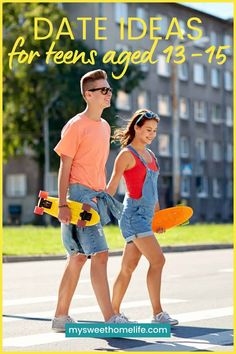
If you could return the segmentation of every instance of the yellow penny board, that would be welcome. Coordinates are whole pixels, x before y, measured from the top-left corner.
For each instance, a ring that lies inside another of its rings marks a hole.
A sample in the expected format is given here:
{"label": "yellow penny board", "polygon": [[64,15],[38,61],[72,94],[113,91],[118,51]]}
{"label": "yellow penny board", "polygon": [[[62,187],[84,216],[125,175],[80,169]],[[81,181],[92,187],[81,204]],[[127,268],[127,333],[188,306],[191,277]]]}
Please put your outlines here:
{"label": "yellow penny board", "polygon": [[[71,211],[71,219],[70,223],[82,227],[91,226],[96,224],[100,221],[100,217],[96,210],[93,209],[89,204],[77,202],[75,201],[67,200],[67,204]],[[43,213],[46,213],[57,218],[58,218],[59,209],[58,204],[59,206],[59,199],[57,198],[48,196],[48,192],[40,191],[39,194],[39,200],[38,205],[34,208],[34,213],[39,215],[43,215]]]}
{"label": "yellow penny board", "polygon": [[175,206],[177,207],[172,207],[160,210],[154,214],[152,222],[152,229],[155,233],[159,228],[169,229],[176,226],[180,225],[184,223],[190,219],[193,213],[193,209],[191,207],[185,206]]}

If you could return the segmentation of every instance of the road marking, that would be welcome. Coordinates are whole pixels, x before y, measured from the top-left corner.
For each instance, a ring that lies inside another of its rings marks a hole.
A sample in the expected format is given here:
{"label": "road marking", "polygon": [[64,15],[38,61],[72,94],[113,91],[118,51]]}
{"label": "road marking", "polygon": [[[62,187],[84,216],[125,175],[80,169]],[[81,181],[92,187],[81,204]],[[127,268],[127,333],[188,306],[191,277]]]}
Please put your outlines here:
{"label": "road marking", "polygon": [[[222,332],[218,332],[207,335],[203,338],[205,336],[190,338],[173,337],[169,339],[158,339],[158,344],[154,343],[154,344],[151,343],[146,346],[133,348],[127,351],[149,351],[168,351],[168,347],[173,349],[173,346],[177,347],[177,351],[181,351],[179,345],[186,347],[192,346],[197,349],[206,349],[208,345],[212,347],[212,346],[217,345],[223,341],[225,344],[229,343],[230,345],[229,337],[232,342],[232,338],[229,334],[230,331],[226,331]],[[44,344],[66,340],[68,340],[63,333],[43,333],[39,334],[33,335],[14,337],[11,337],[3,339],[3,347],[27,347],[31,346]],[[233,314],[233,307],[229,307],[225,308],[221,308],[212,310],[204,311],[199,311],[188,313],[177,314],[172,316],[180,320],[180,323],[192,322],[205,319],[223,317],[228,316]],[[145,322],[144,320],[140,320],[141,323]],[[221,337],[224,332],[225,337]],[[225,341],[227,336],[227,342]],[[209,338],[211,339],[209,344]],[[218,338],[220,340],[217,342]]]}
{"label": "road marking", "polygon": [[3,340],[4,346],[7,347],[25,347],[50,343],[63,341],[67,339],[64,333],[41,333],[43,334],[38,334],[26,336],[14,337],[7,338]]}
{"label": "road marking", "polygon": [[[233,307],[225,307],[223,308],[218,308],[214,309],[197,311],[180,314],[171,314],[171,317],[174,318],[178,319],[178,320],[180,324],[184,323],[193,322],[201,320],[210,319],[221,317],[229,316],[233,315]],[[147,318],[149,319],[142,320],[142,322],[149,322],[151,318]]]}
{"label": "road marking", "polygon": [[219,272],[233,272],[234,271],[233,268],[224,268],[226,269],[221,269],[217,271]]}
{"label": "road marking", "polygon": [[[41,297],[23,298],[19,299],[3,300],[3,307],[21,305],[32,304],[39,303],[52,302],[56,302],[58,298],[57,296],[44,296],[46,297]],[[83,299],[94,298],[94,296],[92,295],[74,295],[73,299]]]}
{"label": "road marking", "polygon": [[[24,319],[21,317],[28,318],[37,318],[35,319],[44,318],[50,318],[54,315],[52,311],[42,311],[44,312],[22,313],[5,314],[5,315],[10,316],[17,316],[15,317],[4,317],[3,320],[5,322],[11,322],[16,320],[20,320]],[[85,306],[82,308],[75,308],[70,310],[70,314],[73,315],[87,313],[94,313],[101,312],[100,307],[99,309],[98,305],[93,305],[95,306]],[[148,300],[140,300],[142,301],[138,301],[126,302],[122,304],[122,309],[137,308],[146,306],[150,306],[150,301]],[[163,299],[162,302],[164,304],[173,304],[177,303],[186,302],[186,300],[178,299]]]}
{"label": "road marking", "polygon": [[151,352],[163,352],[174,351],[183,352],[190,351],[192,352],[198,350],[207,350],[211,348],[216,346],[220,346],[233,345],[233,330],[228,330],[221,332],[221,331],[191,338],[183,338],[174,336],[174,334],[171,338],[163,339],[158,337],[158,343],[151,343],[144,346],[134,347],[131,349],[125,349],[125,351],[131,352],[135,351],[144,352],[150,351]]}

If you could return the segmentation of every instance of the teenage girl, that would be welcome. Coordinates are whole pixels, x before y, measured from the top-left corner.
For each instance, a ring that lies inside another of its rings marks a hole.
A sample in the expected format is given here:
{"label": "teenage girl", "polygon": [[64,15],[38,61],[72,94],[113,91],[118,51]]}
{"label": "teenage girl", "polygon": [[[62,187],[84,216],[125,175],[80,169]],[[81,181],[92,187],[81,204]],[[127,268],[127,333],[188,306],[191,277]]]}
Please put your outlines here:
{"label": "teenage girl", "polygon": [[[152,322],[157,323],[168,323],[172,325],[178,324],[177,320],[170,317],[168,313],[163,311],[160,300],[161,280],[162,271],[165,261],[161,248],[152,230],[152,219],[154,212],[160,209],[158,201],[157,183],[159,172],[159,165],[153,152],[146,147],[148,145],[152,143],[157,133],[157,127],[160,120],[157,114],[145,109],[142,109],[135,112],[131,119],[125,128],[117,129],[114,134],[114,140],[121,142],[122,149],[115,161],[113,172],[110,180],[107,186],[107,191],[110,195],[114,195],[123,175],[126,183],[127,191],[123,204],[124,208],[119,224],[123,237],[125,238],[126,244],[123,255],[121,269],[113,288],[113,294],[112,303],[115,313],[119,314],[121,302],[124,296],[130,281],[132,274],[138,263],[143,254],[149,262],[149,268],[147,274],[147,285],[150,299],[153,311],[153,317]],[[164,229],[159,229],[158,233],[164,232]]]}

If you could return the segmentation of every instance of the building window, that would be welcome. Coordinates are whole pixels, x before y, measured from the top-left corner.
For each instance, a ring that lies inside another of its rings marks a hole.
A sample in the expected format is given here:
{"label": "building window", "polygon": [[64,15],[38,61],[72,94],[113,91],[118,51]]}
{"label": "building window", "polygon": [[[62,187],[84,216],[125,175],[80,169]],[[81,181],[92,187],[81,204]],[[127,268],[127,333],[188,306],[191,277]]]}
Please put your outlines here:
{"label": "building window", "polygon": [[190,185],[191,180],[189,176],[181,176],[181,196],[184,197],[189,197],[190,195],[191,188]]}
{"label": "building window", "polygon": [[193,80],[195,84],[201,85],[205,85],[205,68],[203,64],[195,63],[193,66]]}
{"label": "building window", "polygon": [[117,24],[121,24],[120,23],[121,18],[124,18],[124,22],[127,26],[128,20],[128,4],[124,3],[115,3],[115,20]]}
{"label": "building window", "polygon": [[184,119],[188,119],[189,115],[189,102],[187,98],[185,97],[180,97],[179,100],[179,112],[180,118]]}
{"label": "building window", "polygon": [[207,118],[206,113],[206,103],[203,101],[194,101],[194,119],[199,122],[206,122]]}
{"label": "building window", "polygon": [[26,196],[27,191],[26,174],[8,174],[6,178],[6,193],[8,197],[22,197]]}
{"label": "building window", "polygon": [[232,127],[233,125],[233,111],[231,106],[226,106],[226,124],[228,127]]}
{"label": "building window", "polygon": [[213,197],[216,198],[220,198],[222,196],[222,192],[220,180],[219,178],[213,178]]}
{"label": "building window", "polygon": [[182,64],[178,66],[178,76],[181,81],[187,81],[188,79],[188,64],[186,62],[182,63]]}
{"label": "building window", "polygon": [[223,41],[224,45],[229,46],[231,47],[225,49],[224,52],[224,53],[228,55],[232,55],[232,44],[233,46],[232,36],[227,34],[225,34],[223,38]]}
{"label": "building window", "polygon": [[117,93],[116,104],[116,108],[120,110],[129,111],[131,110],[131,96],[125,92],[123,91],[118,91]]}
{"label": "building window", "polygon": [[159,14],[158,14],[154,17],[160,18],[160,20],[157,20],[155,25],[155,20],[153,25],[156,27],[160,27],[160,29],[158,31],[159,34],[162,35],[166,35],[166,34],[168,30],[168,20],[167,16]]}
{"label": "building window", "polygon": [[219,69],[213,68],[211,70],[211,86],[214,88],[219,88],[220,86],[220,73]]}
{"label": "building window", "polygon": [[[148,21],[148,17],[147,12],[144,8],[138,7],[137,10],[137,18],[139,18],[145,21],[146,25]],[[141,22],[138,21],[137,24],[137,28],[142,31],[143,30],[143,26]]]}
{"label": "building window", "polygon": [[208,195],[208,182],[207,177],[203,176],[200,176],[196,177],[196,184],[197,196],[202,198],[206,198]]}
{"label": "building window", "polygon": [[[146,63],[140,63],[140,68],[142,72],[148,72],[149,70],[149,66],[148,62],[144,62]],[[143,49],[139,50],[141,51],[141,55],[146,51],[148,50]]]}
{"label": "building window", "polygon": [[[204,48],[206,46],[206,42],[205,42],[202,40],[201,39],[202,37],[206,37],[206,31],[203,26],[198,25],[198,28],[202,30],[202,34],[200,39],[196,40],[195,39],[193,43],[195,47]],[[192,33],[193,36],[195,37],[199,36],[199,31],[193,30]]]}
{"label": "building window", "polygon": [[210,33],[210,45],[213,46],[218,46],[218,40],[216,32],[212,31]]}
{"label": "building window", "polygon": [[178,23],[179,21],[179,25],[181,30],[184,36],[186,33],[186,22],[183,20],[179,20]]}
{"label": "building window", "polygon": [[133,49],[128,47],[130,46],[124,44],[118,43],[116,43],[115,48],[116,52],[123,51],[130,51]]}
{"label": "building window", "polygon": [[196,154],[197,160],[206,160],[206,142],[205,140],[201,138],[197,138],[196,141]]}
{"label": "building window", "polygon": [[149,99],[147,91],[144,90],[142,91],[138,94],[137,100],[138,104],[138,109],[148,108],[149,106]]}
{"label": "building window", "polygon": [[159,155],[161,156],[165,156],[167,157],[171,155],[170,152],[170,136],[167,134],[159,134],[158,138],[159,146]]}
{"label": "building window", "polygon": [[57,195],[58,193],[58,176],[57,172],[50,172],[48,175],[48,184],[49,194],[53,195]]}
{"label": "building window", "polygon": [[211,111],[211,119],[213,123],[218,124],[222,122],[221,115],[221,106],[217,104],[212,104]]}
{"label": "building window", "polygon": [[189,144],[189,140],[186,136],[182,136],[180,139],[180,156],[183,158],[189,157],[190,148]]}
{"label": "building window", "polygon": [[158,58],[157,67],[157,71],[158,75],[166,77],[170,77],[171,72],[170,63],[167,63],[166,61],[166,57],[163,55],[159,55]]}
{"label": "building window", "polygon": [[166,95],[158,95],[158,113],[162,116],[170,116],[171,112],[170,109],[170,97]]}
{"label": "building window", "polygon": [[221,144],[217,142],[213,142],[212,149],[213,147],[212,151],[212,155],[213,161],[218,162],[222,161],[222,151]]}
{"label": "building window", "polygon": [[232,91],[233,85],[232,76],[232,72],[228,70],[227,69],[224,73],[224,87],[226,91]]}
{"label": "building window", "polygon": [[233,182],[232,180],[228,180],[227,185],[227,198],[232,199],[233,195]]}
{"label": "building window", "polygon": [[226,154],[226,158],[227,162],[232,162],[233,160],[233,145],[229,143],[230,144],[227,144]]}

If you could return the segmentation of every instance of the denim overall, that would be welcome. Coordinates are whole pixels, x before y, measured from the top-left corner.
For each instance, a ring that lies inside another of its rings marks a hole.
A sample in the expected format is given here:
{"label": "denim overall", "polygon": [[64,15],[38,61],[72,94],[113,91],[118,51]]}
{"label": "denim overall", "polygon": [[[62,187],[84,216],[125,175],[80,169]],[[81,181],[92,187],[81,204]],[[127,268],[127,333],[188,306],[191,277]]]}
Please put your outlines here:
{"label": "denim overall", "polygon": [[[155,206],[158,201],[157,183],[158,179],[159,171],[160,170],[156,158],[155,159],[158,169],[156,172],[148,168],[148,166],[146,162],[130,144],[126,147],[135,154],[139,158],[146,168],[146,176],[143,184],[142,191],[142,197],[138,199],[134,199],[128,196],[127,192],[123,201],[124,208],[119,223],[123,236],[127,242],[129,242],[136,238],[148,236],[153,235],[152,226],[152,220]],[[148,150],[152,156],[154,154],[149,150]]]}

